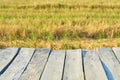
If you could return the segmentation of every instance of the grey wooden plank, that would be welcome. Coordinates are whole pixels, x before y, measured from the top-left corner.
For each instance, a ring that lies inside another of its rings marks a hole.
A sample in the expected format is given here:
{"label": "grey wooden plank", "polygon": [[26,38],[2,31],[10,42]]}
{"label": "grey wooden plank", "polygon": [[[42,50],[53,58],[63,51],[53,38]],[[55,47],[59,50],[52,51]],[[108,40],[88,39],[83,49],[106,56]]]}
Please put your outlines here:
{"label": "grey wooden plank", "polygon": [[31,57],[32,56],[35,49],[29,48],[22,48],[17,56],[12,63],[7,69],[0,77],[0,80],[18,80],[21,74],[24,70],[28,64],[29,61]]}
{"label": "grey wooden plank", "polygon": [[97,54],[96,55],[96,51],[92,50],[88,50],[87,49],[86,54],[84,57],[84,64],[85,76],[86,80],[107,80],[107,77],[105,73],[100,60]]}
{"label": "grey wooden plank", "polygon": [[11,61],[16,54],[18,50],[18,48],[9,48],[5,49],[1,49],[0,52],[0,74],[2,74],[4,69],[5,69],[5,68]]}
{"label": "grey wooden plank", "polygon": [[22,74],[19,80],[39,80],[40,77],[42,73],[44,68],[47,61],[48,55],[49,57],[50,49],[37,49],[35,53],[28,66],[24,73]]}
{"label": "grey wooden plank", "polygon": [[44,71],[42,75],[41,80],[61,80],[62,78],[63,68],[65,55],[65,51],[63,50],[59,50],[55,51],[52,51],[47,63]]}
{"label": "grey wooden plank", "polygon": [[120,80],[120,65],[115,56],[111,48],[99,48],[98,50],[101,61],[104,69],[108,78],[108,80]]}
{"label": "grey wooden plank", "polygon": [[81,50],[68,50],[66,54],[65,66],[64,71],[63,80],[84,80],[83,70],[82,65],[82,61]]}
{"label": "grey wooden plank", "polygon": [[120,46],[119,48],[117,47],[115,48],[113,48],[113,50],[120,64]]}

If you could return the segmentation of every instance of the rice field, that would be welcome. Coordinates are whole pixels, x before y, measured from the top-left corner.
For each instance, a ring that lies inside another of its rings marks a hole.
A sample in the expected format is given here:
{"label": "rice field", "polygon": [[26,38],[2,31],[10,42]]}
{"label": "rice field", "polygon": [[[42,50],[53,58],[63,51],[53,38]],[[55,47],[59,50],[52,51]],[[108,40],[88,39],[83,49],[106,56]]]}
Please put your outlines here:
{"label": "rice field", "polygon": [[87,1],[79,0],[69,0],[71,1],[65,0],[35,0],[37,1],[29,0],[0,0],[0,48],[13,47],[27,47],[42,48],[63,49],[75,49],[79,48],[86,49],[94,49],[98,47],[119,47],[120,45],[120,1],[118,0],[99,0],[101,1],[95,0],[85,0]]}

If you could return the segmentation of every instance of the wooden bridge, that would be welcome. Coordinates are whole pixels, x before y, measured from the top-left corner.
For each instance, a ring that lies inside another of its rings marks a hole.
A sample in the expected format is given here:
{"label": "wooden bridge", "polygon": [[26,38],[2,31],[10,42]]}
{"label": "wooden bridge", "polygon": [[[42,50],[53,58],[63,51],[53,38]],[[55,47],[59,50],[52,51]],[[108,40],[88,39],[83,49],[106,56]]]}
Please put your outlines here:
{"label": "wooden bridge", "polygon": [[0,80],[120,80],[120,48],[100,48],[96,50],[83,50],[79,49],[75,50],[52,50],[44,48],[40,49],[28,48],[9,48],[5,49],[0,49]]}

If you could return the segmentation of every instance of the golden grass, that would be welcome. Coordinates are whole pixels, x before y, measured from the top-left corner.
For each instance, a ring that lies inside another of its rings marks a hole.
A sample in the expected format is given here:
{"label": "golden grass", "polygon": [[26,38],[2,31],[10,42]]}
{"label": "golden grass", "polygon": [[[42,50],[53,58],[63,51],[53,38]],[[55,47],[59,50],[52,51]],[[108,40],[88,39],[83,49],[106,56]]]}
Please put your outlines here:
{"label": "golden grass", "polygon": [[78,48],[87,49],[95,49],[99,47],[99,48],[102,47],[110,47],[108,48],[113,47],[120,47],[120,39],[106,39],[98,40],[84,39],[79,40],[81,41],[73,40],[75,41],[71,40],[61,40],[52,42],[44,41],[37,41],[29,40],[25,41],[21,40],[11,41],[5,41],[7,42],[0,41],[0,48],[13,47],[27,47],[32,48],[30,47],[37,48],[41,48],[45,47],[43,48],[59,49],[80,49]]}
{"label": "golden grass", "polygon": [[[56,49],[74,49],[79,48],[90,49],[94,49],[98,47],[115,47],[120,46],[120,41],[119,43],[120,38],[118,38],[117,37],[119,37],[119,33],[118,36],[116,34],[119,32],[120,32],[120,28],[119,26],[111,27],[107,25],[100,26],[100,25],[96,27],[95,26],[79,27],[80,26],[72,27],[67,27],[63,26],[59,27],[54,27],[51,29],[39,29],[31,27],[25,28],[25,29],[20,27],[14,26],[16,27],[5,26],[7,27],[0,27],[0,38],[1,38],[0,42],[0,46],[1,48],[8,47],[28,47],[43,48],[41,47]],[[103,28],[100,27],[102,26]],[[34,33],[35,31],[35,35]],[[115,36],[116,38],[114,38]]]}
{"label": "golden grass", "polygon": [[[41,3],[36,3],[40,1],[39,0],[35,0],[37,1],[33,3],[32,0],[26,2],[23,0],[20,2],[16,0],[12,1],[12,2],[8,0],[5,1],[1,0],[0,3],[0,48],[11,47],[31,47],[40,48],[45,47],[43,48],[62,49],[74,49],[79,48],[90,49],[94,49],[98,47],[119,47],[120,45],[120,41],[119,43],[120,37],[120,22],[119,24],[120,18],[120,10],[119,12],[120,7],[120,3],[116,3],[115,4],[116,0],[112,0],[114,1],[108,3],[108,0],[104,0],[100,1],[96,0],[95,2],[91,3],[91,0],[82,1],[76,0],[70,0],[72,1],[64,0],[57,0],[56,2],[53,0],[52,2],[48,1],[44,0],[46,1],[41,0]],[[74,3],[75,4],[71,4],[74,2],[78,2],[78,4]]]}

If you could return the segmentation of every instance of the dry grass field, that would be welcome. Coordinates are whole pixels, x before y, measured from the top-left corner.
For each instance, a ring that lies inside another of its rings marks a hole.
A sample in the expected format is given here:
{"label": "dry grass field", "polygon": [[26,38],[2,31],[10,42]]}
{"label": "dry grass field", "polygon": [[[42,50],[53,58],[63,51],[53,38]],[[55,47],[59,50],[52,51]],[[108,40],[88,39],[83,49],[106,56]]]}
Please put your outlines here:
{"label": "dry grass field", "polygon": [[30,0],[0,0],[0,48],[11,47],[30,47],[41,48],[64,49],[75,49],[79,48],[90,49],[94,49],[98,47],[119,47],[120,45],[120,1],[118,0],[85,0],[87,1],[81,0],[48,0],[34,0],[36,1]]}

